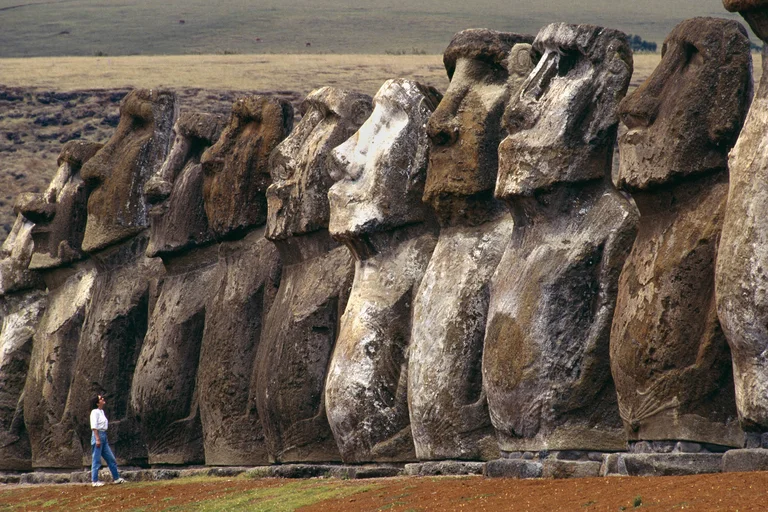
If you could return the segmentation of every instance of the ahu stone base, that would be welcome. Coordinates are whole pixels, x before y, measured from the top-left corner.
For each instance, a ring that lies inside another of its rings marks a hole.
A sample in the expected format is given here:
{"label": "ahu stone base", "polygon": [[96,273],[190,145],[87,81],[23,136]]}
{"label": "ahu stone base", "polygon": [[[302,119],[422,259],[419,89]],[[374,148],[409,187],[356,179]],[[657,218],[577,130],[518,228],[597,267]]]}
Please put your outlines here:
{"label": "ahu stone base", "polygon": [[768,449],[758,448],[746,449],[730,450],[723,455],[722,464],[722,472],[740,472],[763,471],[768,471]]}
{"label": "ahu stone base", "polygon": [[406,464],[404,470],[405,475],[412,476],[452,476],[475,475],[482,475],[484,470],[485,463],[478,461],[468,461],[446,460],[444,461],[431,461]]}

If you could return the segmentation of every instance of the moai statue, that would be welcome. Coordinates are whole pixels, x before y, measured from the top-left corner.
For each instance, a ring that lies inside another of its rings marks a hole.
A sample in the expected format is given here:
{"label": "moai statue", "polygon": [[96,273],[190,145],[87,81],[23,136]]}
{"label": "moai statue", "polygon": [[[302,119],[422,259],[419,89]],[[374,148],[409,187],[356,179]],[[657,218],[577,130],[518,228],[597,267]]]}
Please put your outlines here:
{"label": "moai statue", "polygon": [[204,153],[202,160],[205,175],[204,200],[207,216],[219,239],[219,274],[209,293],[211,303],[206,313],[198,376],[198,386],[206,465],[257,465],[269,462],[263,430],[255,401],[255,382],[252,378],[264,319],[275,297],[279,283],[281,266],[279,253],[273,244],[265,238],[266,206],[266,190],[271,182],[268,165],[270,152],[290,133],[293,121],[293,109],[288,102],[267,97],[255,96],[238,100],[234,105],[229,122],[218,142]]}
{"label": "moai statue", "polygon": [[324,388],[326,375],[338,330],[338,323],[345,307],[354,272],[353,260],[348,249],[334,241],[328,233],[329,211],[328,190],[333,183],[327,166],[331,150],[352,136],[368,117],[372,111],[371,97],[328,87],[312,91],[302,104],[303,117],[294,130],[272,153],[269,164],[273,182],[267,190],[268,212],[266,236],[276,244],[282,258],[283,268],[279,290],[265,321],[257,357],[256,380],[256,403],[263,426],[270,458],[279,462],[340,460],[340,456],[326,416]]}
{"label": "moai statue", "polygon": [[[728,191],[728,152],[735,142],[748,108],[751,66],[748,40],[744,28],[738,22],[708,18],[693,18],[680,23],[665,40],[660,64],[646,81],[620,104],[619,116],[628,129],[619,139],[620,167],[616,178],[617,186],[631,193],[641,213],[638,235],[621,275],[618,300],[611,335],[611,363],[624,429],[632,452],[665,451],[685,452],[718,451],[743,444],[743,436],[737,423],[730,352],[717,316],[715,294],[715,268]],[[746,221],[746,212],[739,220]]]}
{"label": "moai statue", "polygon": [[407,402],[407,371],[413,297],[422,278],[437,240],[437,224],[430,209],[422,201],[428,158],[427,121],[442,97],[436,90],[408,80],[388,80],[373,98],[373,113],[354,136],[332,151],[332,178],[338,181],[329,189],[330,212],[329,231],[334,238],[346,244],[355,258],[355,274],[350,296],[341,323],[326,382],[325,397],[328,419],[344,462],[406,461],[415,459]]}
{"label": "moai statue", "polygon": [[34,245],[31,230],[34,224],[18,214],[13,228],[0,249],[0,470],[32,470],[30,445],[23,419],[23,391],[29,365],[33,341],[33,336],[46,305],[46,295],[38,272],[29,270],[28,266],[33,254]]}
{"label": "moai statue", "polygon": [[148,179],[162,167],[172,142],[172,129],[178,113],[175,94],[167,91],[142,89],[130,92],[121,103],[121,118],[115,133],[101,150],[82,167],[81,174],[89,188],[87,224],[82,246],[95,263],[98,270],[91,302],[82,329],[67,407],[84,447],[90,446],[89,398],[97,394],[106,395],[111,438],[119,463],[146,463],[147,452],[141,440],[136,417],[131,408],[131,390],[134,371],[146,332],[150,308],[154,297],[153,284],[163,271],[160,260],[146,257],[148,209],[143,190]]}
{"label": "moai statue", "polygon": [[[768,448],[768,362],[764,356],[768,347],[768,298],[765,293],[768,283],[768,244],[768,185],[768,148],[765,144],[765,138],[768,133],[768,59],[763,45],[763,74],[745,122],[729,160],[730,185],[717,258],[715,286],[719,319],[730,347],[734,373],[736,405],[741,426],[746,433],[745,446],[749,448]],[[765,43],[768,39],[768,0],[723,0],[725,7],[730,11],[738,11],[750,25],[754,33]],[[737,121],[732,121],[735,126],[726,124],[727,114],[743,106],[742,90],[736,102],[737,86],[733,85],[721,107],[716,110],[723,118],[713,125],[730,137],[738,133]]]}
{"label": "moai statue", "polygon": [[498,145],[505,134],[500,121],[510,96],[516,92],[532,68],[529,50],[533,37],[473,28],[455,34],[444,54],[444,63],[451,82],[442,101],[429,120],[427,130],[430,141],[430,155],[423,199],[435,210],[441,226],[438,242],[414,299],[408,377],[408,402],[416,454],[419,459],[487,459],[497,457],[498,449],[488,412],[481,374],[482,349],[489,295],[489,281],[512,234],[513,222],[503,203],[493,198],[498,162]]}
{"label": "moai statue", "polygon": [[515,230],[493,277],[483,357],[483,382],[502,457],[521,457],[525,452],[568,451],[573,460],[577,451],[587,461],[589,453],[622,450],[625,446],[610,369],[609,343],[619,275],[636,233],[637,209],[610,182],[611,163],[618,125],[617,107],[626,92],[633,69],[632,55],[625,33],[596,26],[555,23],[542,28],[532,46],[541,59],[507,109],[504,122],[510,135],[499,145],[499,171],[495,195],[507,203],[515,222]]}
{"label": "moai statue", "polygon": [[85,313],[92,297],[96,271],[92,262],[86,259],[81,247],[86,221],[86,187],[80,175],[81,167],[101,149],[102,144],[80,141],[69,141],[63,148],[58,160],[59,168],[45,193],[20,195],[18,206],[24,216],[35,223],[32,233],[35,248],[29,266],[43,274],[48,291],[48,304],[35,333],[27,378],[24,388],[24,420],[31,442],[32,466],[44,468],[77,468],[83,465],[83,450],[70,417],[65,412],[68,394],[75,370],[75,360]]}
{"label": "moai statue", "polygon": [[145,193],[150,206],[150,233],[147,257],[161,257],[166,272],[158,285],[158,296],[149,318],[148,327],[133,377],[131,393],[131,406],[140,419],[141,436],[146,447],[149,464],[187,464],[204,463],[202,431],[199,413],[196,381],[205,317],[212,292],[216,287],[218,248],[210,243],[213,239],[205,213],[203,199],[203,171],[200,162],[202,153],[217,140],[224,121],[217,116],[194,112],[182,114],[174,125],[175,138],[169,154],[158,173],[150,178],[145,187]]}

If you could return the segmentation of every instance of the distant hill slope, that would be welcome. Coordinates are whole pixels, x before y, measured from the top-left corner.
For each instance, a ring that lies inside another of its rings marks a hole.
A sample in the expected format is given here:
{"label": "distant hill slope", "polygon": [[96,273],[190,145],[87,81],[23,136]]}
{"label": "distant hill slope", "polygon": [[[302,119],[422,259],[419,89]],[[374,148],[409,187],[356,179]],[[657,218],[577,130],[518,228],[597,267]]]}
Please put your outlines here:
{"label": "distant hill slope", "polygon": [[254,2],[239,0],[172,0],[160,2],[153,0],[0,0],[0,57],[87,55],[266,53],[441,53],[454,33],[465,28],[478,27],[533,34],[543,25],[555,21],[596,24],[616,28],[660,44],[675,24],[684,19],[697,16],[738,17],[725,11],[720,0],[477,0],[470,2],[463,0],[357,0],[261,0]]}

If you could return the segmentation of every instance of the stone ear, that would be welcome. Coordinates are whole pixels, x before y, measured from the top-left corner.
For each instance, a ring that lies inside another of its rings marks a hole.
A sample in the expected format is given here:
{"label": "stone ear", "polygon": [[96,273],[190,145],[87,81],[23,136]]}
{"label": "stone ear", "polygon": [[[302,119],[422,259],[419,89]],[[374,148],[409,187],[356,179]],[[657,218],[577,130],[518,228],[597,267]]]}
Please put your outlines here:
{"label": "stone ear", "polygon": [[513,46],[504,62],[511,81],[517,81],[516,79],[527,77],[534,68],[535,64],[538,59],[531,44],[525,43],[518,43]]}

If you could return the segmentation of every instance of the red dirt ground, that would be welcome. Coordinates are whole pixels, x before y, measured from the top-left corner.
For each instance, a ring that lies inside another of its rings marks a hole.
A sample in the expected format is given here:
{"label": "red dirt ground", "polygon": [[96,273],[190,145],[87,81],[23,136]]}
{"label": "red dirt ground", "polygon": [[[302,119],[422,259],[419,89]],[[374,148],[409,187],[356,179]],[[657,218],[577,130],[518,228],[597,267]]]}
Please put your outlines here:
{"label": "red dirt ground", "polygon": [[[376,488],[350,496],[326,501],[300,509],[304,512],[401,511],[519,511],[524,512],[585,511],[589,512],[631,510],[654,511],[683,510],[698,511],[768,511],[768,472],[718,474],[684,477],[620,477],[562,480],[530,480],[490,479],[479,477],[454,477],[428,478],[406,477],[365,481],[313,480],[307,484],[349,486],[376,484]],[[248,490],[285,485],[296,480],[231,478],[218,478],[204,481],[146,485],[128,484],[94,489],[87,485],[0,486],[0,510],[26,503],[55,500],[67,509],[119,511],[142,507],[149,511],[158,511],[196,501]]]}

